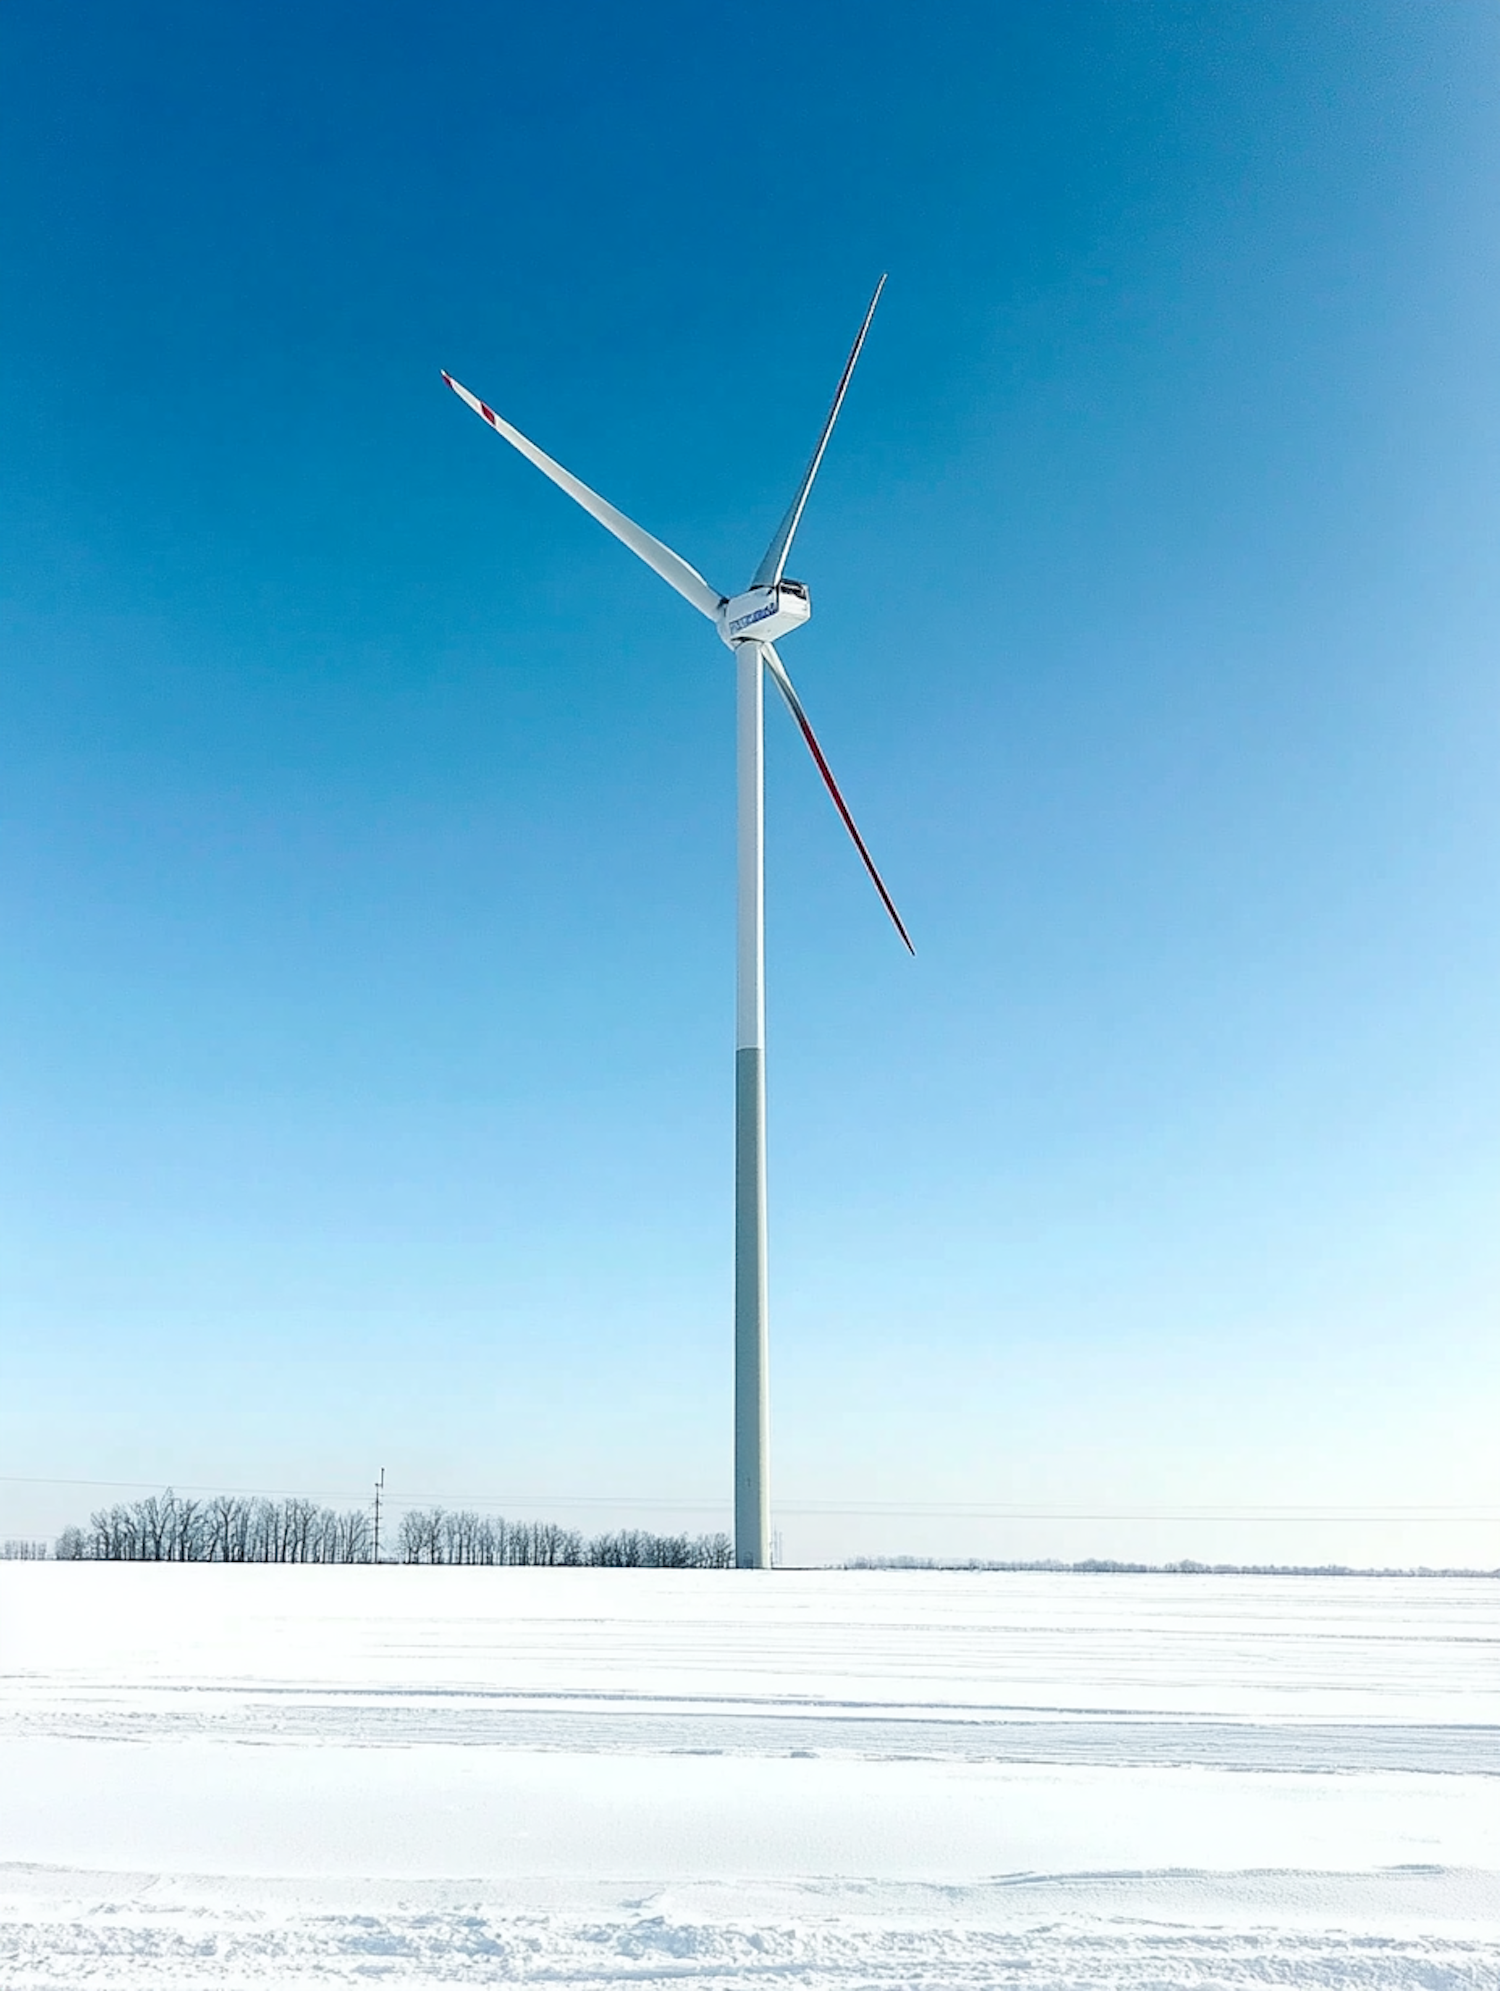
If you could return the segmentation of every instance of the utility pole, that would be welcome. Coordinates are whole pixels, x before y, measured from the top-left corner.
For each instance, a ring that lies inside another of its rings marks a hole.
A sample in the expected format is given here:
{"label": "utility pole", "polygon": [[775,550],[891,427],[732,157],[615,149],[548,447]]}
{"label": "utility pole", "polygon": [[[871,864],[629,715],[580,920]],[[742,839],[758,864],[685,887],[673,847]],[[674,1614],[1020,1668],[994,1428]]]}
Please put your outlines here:
{"label": "utility pole", "polygon": [[374,1486],[374,1536],[372,1562],[378,1563],[380,1558],[380,1528],[382,1495],[385,1482],[385,1469],[383,1465]]}

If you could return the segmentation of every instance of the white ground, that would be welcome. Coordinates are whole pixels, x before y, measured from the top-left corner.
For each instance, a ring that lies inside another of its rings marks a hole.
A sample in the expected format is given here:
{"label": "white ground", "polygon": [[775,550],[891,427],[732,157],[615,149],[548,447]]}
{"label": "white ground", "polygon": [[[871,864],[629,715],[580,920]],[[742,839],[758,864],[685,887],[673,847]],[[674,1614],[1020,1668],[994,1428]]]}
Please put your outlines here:
{"label": "white ground", "polygon": [[1500,1582],[836,1573],[746,1574],[0,1564],[0,1984],[115,1988],[488,1983],[863,1986],[1500,1987]]}

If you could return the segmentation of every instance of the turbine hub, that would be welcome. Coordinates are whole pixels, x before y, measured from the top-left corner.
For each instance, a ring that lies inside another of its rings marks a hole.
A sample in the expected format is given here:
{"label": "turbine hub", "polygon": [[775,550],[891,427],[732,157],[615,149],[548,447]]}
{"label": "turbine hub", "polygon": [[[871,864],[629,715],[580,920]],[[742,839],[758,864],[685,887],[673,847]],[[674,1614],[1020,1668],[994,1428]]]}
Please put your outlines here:
{"label": "turbine hub", "polygon": [[809,591],[803,583],[785,579],[776,584],[753,587],[721,604],[718,617],[721,638],[730,646],[749,640],[773,641],[805,622],[811,614]]}

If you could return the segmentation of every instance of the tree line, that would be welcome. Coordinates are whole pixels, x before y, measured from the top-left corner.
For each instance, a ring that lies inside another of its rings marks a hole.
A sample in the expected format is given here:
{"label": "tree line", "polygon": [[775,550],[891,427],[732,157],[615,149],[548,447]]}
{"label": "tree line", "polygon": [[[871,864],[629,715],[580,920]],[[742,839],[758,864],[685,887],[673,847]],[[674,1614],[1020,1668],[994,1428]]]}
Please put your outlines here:
{"label": "tree line", "polygon": [[875,1572],[936,1571],[955,1573],[1055,1573],[1123,1575],[1181,1575],[1297,1577],[1500,1577],[1500,1570],[1459,1567],[1374,1567],[1341,1565],[1208,1564],[1189,1559],[1160,1564],[1094,1558],[1070,1562],[1060,1560],[1002,1561],[972,1558],[960,1561],[906,1556],[856,1558],[842,1565],[846,1570]]}
{"label": "tree line", "polygon": [[[57,1540],[54,1553],[62,1560],[243,1563],[367,1563],[377,1559],[377,1546],[371,1513],[358,1508],[340,1512],[305,1498],[270,1499],[231,1494],[202,1499],[179,1496],[170,1490],[92,1513],[87,1527],[68,1527]],[[734,1564],[728,1535],[658,1535],[639,1529],[589,1536],[549,1521],[518,1521],[435,1507],[404,1512],[391,1540],[380,1543],[381,1559],[410,1564],[542,1567],[729,1568]]]}
{"label": "tree line", "polygon": [[659,1535],[643,1530],[627,1530],[590,1537],[552,1522],[518,1522],[436,1507],[404,1513],[397,1532],[397,1557],[404,1563],[465,1565],[626,1567],[637,1568],[732,1568],[732,1548],[728,1535]]}
{"label": "tree line", "polygon": [[248,1563],[353,1563],[373,1560],[374,1539],[371,1515],[359,1508],[339,1512],[306,1498],[271,1499],[227,1494],[205,1499],[178,1496],[169,1488],[164,1494],[94,1512],[86,1528],[68,1527],[57,1540],[55,1554],[59,1560],[97,1560]]}

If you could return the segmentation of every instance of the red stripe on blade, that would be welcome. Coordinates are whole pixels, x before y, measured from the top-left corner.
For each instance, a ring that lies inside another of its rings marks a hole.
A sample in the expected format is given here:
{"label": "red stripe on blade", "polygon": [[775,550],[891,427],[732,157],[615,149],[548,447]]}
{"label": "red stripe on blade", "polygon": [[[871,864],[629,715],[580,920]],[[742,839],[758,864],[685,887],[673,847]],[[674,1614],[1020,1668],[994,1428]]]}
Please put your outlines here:
{"label": "red stripe on blade", "polygon": [[914,946],[864,842],[807,718],[784,670],[773,667],[772,674],[802,734],[830,794],[885,908],[909,952],[915,954]]}

